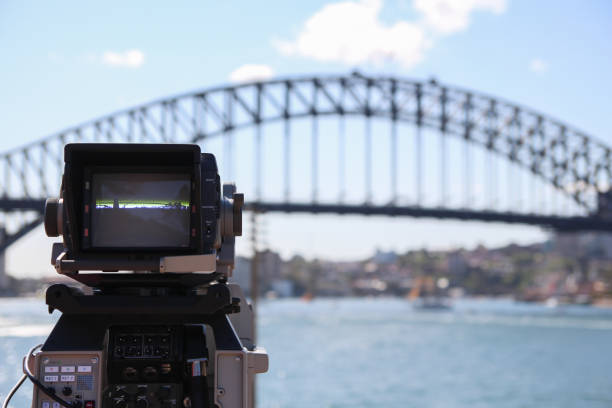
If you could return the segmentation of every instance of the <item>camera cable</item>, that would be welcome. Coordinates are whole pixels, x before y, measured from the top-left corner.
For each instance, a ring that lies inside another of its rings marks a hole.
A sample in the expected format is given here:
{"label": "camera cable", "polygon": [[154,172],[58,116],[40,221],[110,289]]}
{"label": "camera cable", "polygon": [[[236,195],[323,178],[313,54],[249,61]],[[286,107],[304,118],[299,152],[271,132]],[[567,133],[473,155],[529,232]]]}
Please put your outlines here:
{"label": "camera cable", "polygon": [[[30,349],[27,355],[23,362],[23,371],[25,376],[48,397],[53,400],[59,403],[62,407],[69,408],[79,408],[80,404],[75,404],[65,400],[57,396],[52,392],[31,373],[29,366],[30,358],[38,348],[42,347],[42,344],[40,344]],[[5,408],[4,406],[1,408]]]}
{"label": "camera cable", "polygon": [[9,392],[2,405],[2,408],[8,408],[10,400],[11,400],[13,396],[23,383],[27,377],[24,373],[22,376],[12,389]]}
{"label": "camera cable", "polygon": [[[2,405],[2,408],[8,408],[10,401],[14,395],[24,382],[27,377],[28,379],[28,375],[25,371],[25,366],[24,368],[24,373],[22,376],[9,392]],[[30,355],[38,348],[42,346],[40,344],[29,350],[27,357],[24,358],[24,362],[28,362],[29,358]]]}

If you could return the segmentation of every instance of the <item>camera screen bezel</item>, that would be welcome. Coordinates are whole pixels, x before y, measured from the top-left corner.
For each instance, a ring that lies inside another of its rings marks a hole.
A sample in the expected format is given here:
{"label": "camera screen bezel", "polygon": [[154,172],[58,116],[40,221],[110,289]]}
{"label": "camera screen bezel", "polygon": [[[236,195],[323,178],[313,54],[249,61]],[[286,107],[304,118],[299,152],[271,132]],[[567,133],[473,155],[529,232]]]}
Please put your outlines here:
{"label": "camera screen bezel", "polygon": [[[83,197],[82,226],[80,235],[81,250],[86,253],[177,253],[192,253],[197,252],[200,245],[199,234],[199,228],[200,220],[198,208],[199,199],[196,179],[193,166],[169,165],[160,166],[126,165],[93,165],[83,167],[82,199]],[[98,174],[114,174],[134,173],[149,174],[183,174],[189,177],[190,183],[190,206],[189,215],[190,219],[189,226],[189,246],[152,247],[101,247],[92,245],[92,233],[91,229],[94,204],[93,199],[93,175]]]}

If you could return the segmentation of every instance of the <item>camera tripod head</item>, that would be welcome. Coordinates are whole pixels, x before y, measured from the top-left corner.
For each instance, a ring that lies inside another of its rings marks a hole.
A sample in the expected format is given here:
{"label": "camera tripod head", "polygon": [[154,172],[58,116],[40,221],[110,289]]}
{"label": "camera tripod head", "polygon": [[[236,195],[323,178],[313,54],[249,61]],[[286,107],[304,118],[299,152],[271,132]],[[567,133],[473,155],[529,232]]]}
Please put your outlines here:
{"label": "camera tripod head", "polygon": [[[242,235],[242,209],[245,196],[237,192],[234,184],[221,184],[215,157],[211,154],[201,152],[198,145],[172,144],[79,144],[66,144],[64,153],[65,166],[60,197],[48,199],[45,206],[44,226],[49,237],[62,237],[62,242],[54,244],[51,262],[58,272],[89,286],[100,287],[120,286],[131,287],[175,286],[192,287],[216,281],[226,281],[231,275],[234,265],[234,237]],[[109,273],[128,270],[132,273]]]}

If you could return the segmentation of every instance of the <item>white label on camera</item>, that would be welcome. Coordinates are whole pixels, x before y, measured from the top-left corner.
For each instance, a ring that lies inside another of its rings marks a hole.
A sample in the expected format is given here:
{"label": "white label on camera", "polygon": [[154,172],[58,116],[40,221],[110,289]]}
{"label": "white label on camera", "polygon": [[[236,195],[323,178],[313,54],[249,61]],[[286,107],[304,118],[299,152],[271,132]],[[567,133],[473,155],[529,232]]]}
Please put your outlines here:
{"label": "white label on camera", "polygon": [[58,376],[56,375],[51,375],[47,376],[44,376],[44,381],[47,382],[57,382],[58,380]]}
{"label": "white label on camera", "polygon": [[75,375],[62,375],[61,378],[61,382],[74,382],[75,380]]}
{"label": "white label on camera", "polygon": [[55,373],[59,372],[59,367],[57,366],[49,366],[45,367],[45,372],[51,373]]}
{"label": "white label on camera", "polygon": [[61,372],[64,373],[74,373],[75,371],[75,367],[73,366],[62,366],[61,368]]}
{"label": "white label on camera", "polygon": [[77,372],[78,371],[80,373],[90,373],[92,371],[92,367],[90,366],[78,366]]}
{"label": "white label on camera", "polygon": [[60,406],[59,402],[53,402],[52,405],[53,408],[60,408]]}
{"label": "white label on camera", "polygon": [[43,401],[42,403],[42,407],[40,408],[50,408],[50,402],[48,401]]}

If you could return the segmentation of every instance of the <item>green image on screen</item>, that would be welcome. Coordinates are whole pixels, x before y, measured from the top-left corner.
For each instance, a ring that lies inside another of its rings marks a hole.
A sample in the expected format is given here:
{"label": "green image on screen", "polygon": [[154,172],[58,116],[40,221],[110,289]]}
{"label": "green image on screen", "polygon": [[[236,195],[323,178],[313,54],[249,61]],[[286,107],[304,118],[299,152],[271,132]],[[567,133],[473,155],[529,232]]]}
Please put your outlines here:
{"label": "green image on screen", "polygon": [[189,174],[175,173],[94,173],[92,177],[92,198],[91,239],[92,247],[109,248],[162,248],[188,247],[190,242],[190,191],[191,179]]}

